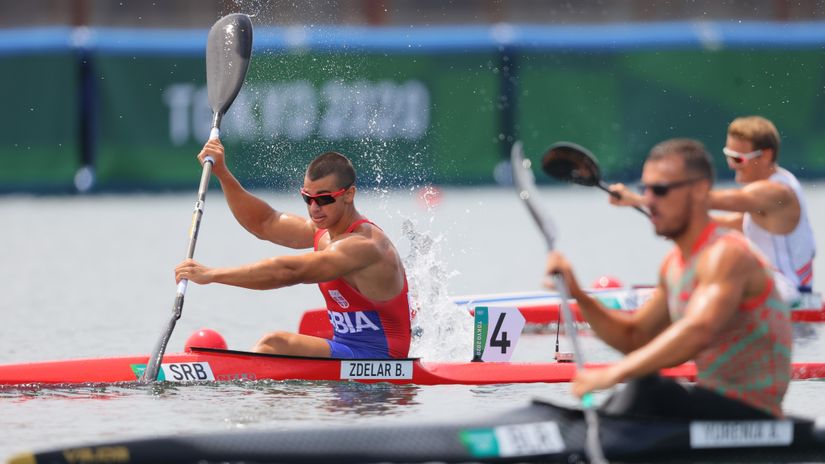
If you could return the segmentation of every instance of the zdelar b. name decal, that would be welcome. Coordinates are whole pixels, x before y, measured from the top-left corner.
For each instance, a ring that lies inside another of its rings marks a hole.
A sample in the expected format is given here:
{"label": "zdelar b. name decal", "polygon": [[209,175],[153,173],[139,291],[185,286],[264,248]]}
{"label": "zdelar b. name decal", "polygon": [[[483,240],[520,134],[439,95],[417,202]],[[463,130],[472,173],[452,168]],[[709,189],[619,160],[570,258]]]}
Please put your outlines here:
{"label": "zdelar b. name decal", "polygon": [[412,379],[413,366],[412,361],[376,360],[363,361],[355,360],[342,360],[340,376],[341,380],[348,379]]}

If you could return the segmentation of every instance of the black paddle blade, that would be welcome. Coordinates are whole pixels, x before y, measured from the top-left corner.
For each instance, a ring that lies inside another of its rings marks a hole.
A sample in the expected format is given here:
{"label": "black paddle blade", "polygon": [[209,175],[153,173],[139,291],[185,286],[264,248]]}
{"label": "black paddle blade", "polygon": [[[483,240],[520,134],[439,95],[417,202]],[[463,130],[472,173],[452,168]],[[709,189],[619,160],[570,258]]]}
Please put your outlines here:
{"label": "black paddle blade", "polygon": [[558,179],[586,186],[598,186],[601,179],[600,169],[595,158],[590,151],[579,145],[568,142],[559,142],[552,145],[543,156],[542,163],[542,169],[548,175]]}
{"label": "black paddle blade", "polygon": [[240,91],[247,72],[251,55],[253,32],[250,16],[239,13],[235,13],[223,17],[214,24],[208,34],[206,54],[206,71],[209,103],[215,115],[214,126],[219,127],[220,121]]}

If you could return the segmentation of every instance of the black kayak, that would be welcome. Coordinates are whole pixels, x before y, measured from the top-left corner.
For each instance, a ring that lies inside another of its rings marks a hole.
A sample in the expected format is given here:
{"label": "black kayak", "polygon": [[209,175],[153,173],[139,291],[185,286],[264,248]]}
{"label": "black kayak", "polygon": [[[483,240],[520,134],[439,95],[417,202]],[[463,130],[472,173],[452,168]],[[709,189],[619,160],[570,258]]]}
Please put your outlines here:
{"label": "black kayak", "polygon": [[[285,431],[238,431],[101,443],[16,456],[9,463],[198,463],[221,462],[274,463],[336,463],[511,462],[588,462],[584,449],[586,426],[582,411],[536,400],[526,406],[485,419],[449,424],[309,428]],[[817,425],[814,421],[798,418],[779,420],[716,421],[669,420],[600,414],[599,434],[605,457],[612,462],[825,462],[825,423]]]}

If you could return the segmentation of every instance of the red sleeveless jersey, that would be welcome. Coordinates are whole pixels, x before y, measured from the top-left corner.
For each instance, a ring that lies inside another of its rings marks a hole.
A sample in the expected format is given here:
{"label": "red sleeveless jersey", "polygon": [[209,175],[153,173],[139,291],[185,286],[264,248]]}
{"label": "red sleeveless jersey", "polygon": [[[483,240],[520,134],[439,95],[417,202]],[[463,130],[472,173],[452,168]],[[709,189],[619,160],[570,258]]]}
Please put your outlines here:
{"label": "red sleeveless jersey", "polygon": [[[342,278],[317,284],[325,300],[329,316],[334,332],[333,341],[344,344],[363,353],[368,353],[369,357],[384,358],[403,358],[408,356],[411,338],[410,307],[408,297],[408,285],[405,275],[403,290],[388,301],[377,301],[369,299],[351,286]],[[350,233],[363,223],[374,224],[365,218],[355,222],[347,228],[346,233]],[[318,242],[327,229],[318,229],[314,239],[314,249],[318,251]]]}

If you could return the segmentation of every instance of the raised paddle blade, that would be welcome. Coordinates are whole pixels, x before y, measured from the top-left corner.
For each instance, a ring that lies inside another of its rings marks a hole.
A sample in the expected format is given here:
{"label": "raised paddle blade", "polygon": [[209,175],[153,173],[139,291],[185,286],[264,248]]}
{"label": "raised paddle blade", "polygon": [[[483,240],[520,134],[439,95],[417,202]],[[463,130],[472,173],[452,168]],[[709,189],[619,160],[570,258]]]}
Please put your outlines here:
{"label": "raised paddle blade", "polygon": [[247,14],[235,13],[223,17],[214,24],[208,33],[206,56],[206,69],[209,105],[213,111],[213,127],[219,128],[221,119],[237,96],[243,84],[248,68],[251,55],[253,34],[252,22]]}
{"label": "raised paddle blade", "polygon": [[[620,194],[610,190],[608,185],[602,180],[599,165],[594,155],[587,149],[577,144],[569,142],[556,142],[546,151],[542,159],[542,168],[545,173],[552,177],[569,182],[585,186],[595,186],[616,198],[620,198]],[[649,218],[649,213],[639,206],[632,207]]]}
{"label": "raised paddle blade", "polygon": [[537,192],[535,185],[535,178],[531,166],[531,160],[524,158],[523,145],[521,141],[516,141],[511,148],[511,164],[514,182],[519,197],[525,204],[534,220],[539,227],[549,250],[553,250],[556,233],[556,229],[554,225],[541,211],[536,204]]}
{"label": "raised paddle blade", "polygon": [[559,142],[552,145],[545,153],[542,159],[542,170],[551,177],[585,186],[598,186],[601,178],[599,166],[595,158],[591,152],[582,146],[569,142]]}

